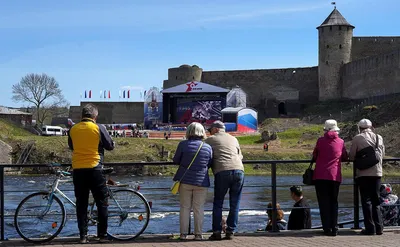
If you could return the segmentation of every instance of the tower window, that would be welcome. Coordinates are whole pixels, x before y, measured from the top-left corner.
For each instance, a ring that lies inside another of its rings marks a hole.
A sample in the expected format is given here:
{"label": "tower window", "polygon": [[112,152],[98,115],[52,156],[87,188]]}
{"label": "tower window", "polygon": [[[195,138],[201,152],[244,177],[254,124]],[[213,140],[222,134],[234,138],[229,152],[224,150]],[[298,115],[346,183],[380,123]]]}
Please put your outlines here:
{"label": "tower window", "polygon": [[339,48],[340,49],[342,49],[342,45],[340,43]]}
{"label": "tower window", "polygon": [[194,80],[195,79],[193,75],[192,79]]}
{"label": "tower window", "polygon": [[339,26],[339,30],[342,30],[342,26]]}
{"label": "tower window", "polygon": [[178,78],[178,76],[176,76],[176,81]]}
{"label": "tower window", "polygon": [[327,45],[326,48],[329,48],[329,45]]}
{"label": "tower window", "polygon": [[327,66],[329,64],[327,60],[326,63]]}
{"label": "tower window", "polygon": [[351,30],[350,29],[349,25],[348,27],[347,25],[347,31]]}
{"label": "tower window", "polygon": [[332,31],[332,26],[330,26],[330,31]]}

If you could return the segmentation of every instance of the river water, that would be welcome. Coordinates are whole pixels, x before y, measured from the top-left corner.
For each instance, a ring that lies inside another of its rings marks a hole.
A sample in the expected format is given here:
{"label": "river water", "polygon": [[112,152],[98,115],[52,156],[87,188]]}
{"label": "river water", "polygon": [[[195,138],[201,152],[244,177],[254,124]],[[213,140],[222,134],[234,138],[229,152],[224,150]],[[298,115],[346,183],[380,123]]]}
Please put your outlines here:
{"label": "river water", "polygon": [[[172,177],[167,177],[114,176],[113,179],[120,182],[138,182],[141,186],[140,192],[146,197],[148,201],[152,201],[152,213],[150,221],[145,233],[179,233],[179,213],[167,211],[179,211],[179,197],[170,193],[168,189],[172,184]],[[271,200],[270,176],[245,176],[245,185],[240,206],[242,210],[240,211],[238,232],[252,232],[260,228],[264,228],[267,220],[266,209],[267,205]],[[6,237],[11,238],[19,237],[14,227],[13,220],[13,214],[20,201],[26,196],[34,191],[45,190],[46,184],[52,182],[55,177],[51,175],[44,176],[6,176],[5,181],[5,205],[6,211],[5,224]],[[300,185],[302,180],[300,176],[279,176],[277,179],[277,185],[282,187],[277,187],[277,197],[279,202],[285,213],[285,218],[287,221],[290,208],[294,203],[290,197],[289,188],[292,185]],[[340,187],[339,206],[344,208],[339,208],[339,221],[353,220],[353,211],[352,207],[353,199],[353,186],[344,184],[350,184],[353,179],[344,179],[342,186]],[[311,207],[312,219],[313,226],[319,226],[320,224],[318,205],[314,188],[312,187],[303,187],[303,192]],[[77,236],[78,232],[73,208],[66,203],[68,216],[67,223],[60,235],[63,236]],[[64,184],[59,188],[73,200],[74,196],[72,189],[72,184]],[[206,212],[204,223],[204,231],[209,231],[211,228],[211,212]],[[213,195],[212,188],[210,188],[205,206],[206,210],[212,210],[212,205]],[[400,182],[400,178],[386,178],[385,182]],[[224,208],[228,207],[228,199],[224,204]],[[95,229],[90,229],[91,233],[95,233]],[[30,192],[18,192],[20,191],[32,191]]]}

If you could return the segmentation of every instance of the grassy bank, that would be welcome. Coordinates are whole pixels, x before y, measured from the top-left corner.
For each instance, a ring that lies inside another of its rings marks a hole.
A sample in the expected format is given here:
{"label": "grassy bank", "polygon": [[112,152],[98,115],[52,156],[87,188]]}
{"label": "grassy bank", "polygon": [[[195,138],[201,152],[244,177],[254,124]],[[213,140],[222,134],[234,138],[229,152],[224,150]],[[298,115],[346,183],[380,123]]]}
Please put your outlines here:
{"label": "grassy bank", "polygon": [[[263,150],[263,142],[260,135],[254,135],[238,137],[245,160],[306,160],[310,159],[313,148],[318,137],[322,135],[322,125],[307,125],[295,122],[296,126],[287,125],[286,129],[282,132],[278,132],[278,139],[270,142],[268,152]],[[13,146],[14,161],[18,158],[24,147],[28,141],[35,141],[35,147],[29,160],[30,163],[49,163],[54,162],[69,163],[71,160],[71,152],[68,147],[67,142],[67,137],[47,137],[34,135],[3,120],[0,120],[0,139],[8,143]],[[180,140],[149,139],[131,138],[116,138],[116,147],[114,151],[105,153],[105,162],[138,162],[161,161],[171,161],[177,146]],[[281,175],[301,175],[309,164],[279,164],[277,167],[277,173]],[[245,164],[245,171],[247,175],[270,175],[270,164],[262,165]],[[149,167],[145,169],[147,174],[160,174],[168,175],[173,174],[176,170],[176,166]],[[352,167],[345,164],[343,166],[343,173],[346,175],[352,175]],[[396,165],[386,167],[391,174],[397,174],[399,169]],[[161,156],[162,147],[164,147],[165,155]],[[277,126],[277,120],[269,121]],[[268,129],[268,124],[262,127]]]}

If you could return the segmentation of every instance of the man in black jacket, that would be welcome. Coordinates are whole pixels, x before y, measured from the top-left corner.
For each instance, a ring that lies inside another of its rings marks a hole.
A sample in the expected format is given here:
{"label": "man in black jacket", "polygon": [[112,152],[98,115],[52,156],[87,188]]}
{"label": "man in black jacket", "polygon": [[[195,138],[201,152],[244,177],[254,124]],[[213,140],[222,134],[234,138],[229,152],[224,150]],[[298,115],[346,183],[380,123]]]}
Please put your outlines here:
{"label": "man in black jacket", "polygon": [[[303,197],[302,188],[299,186],[292,186],[290,189],[292,199],[296,202],[294,205],[289,217],[288,228],[286,229],[291,230],[293,230],[310,229],[312,224],[311,223],[311,215],[309,207],[309,205]],[[296,208],[299,207],[298,209]]]}

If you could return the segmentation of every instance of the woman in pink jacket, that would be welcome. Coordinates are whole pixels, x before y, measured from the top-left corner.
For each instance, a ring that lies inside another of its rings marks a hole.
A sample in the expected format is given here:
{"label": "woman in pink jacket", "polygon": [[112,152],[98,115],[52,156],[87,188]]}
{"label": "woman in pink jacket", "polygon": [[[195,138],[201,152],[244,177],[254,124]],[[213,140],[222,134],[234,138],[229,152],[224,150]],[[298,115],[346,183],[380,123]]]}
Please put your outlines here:
{"label": "woman in pink jacket", "polygon": [[316,162],[314,173],[315,186],[320,212],[321,221],[325,235],[332,236],[336,236],[338,230],[337,226],[338,210],[338,199],[339,187],[342,180],[341,169],[341,161],[345,161],[349,158],[343,140],[338,135],[339,129],[335,120],[326,120],[324,128],[324,136],[319,138],[313,153],[313,158]]}

